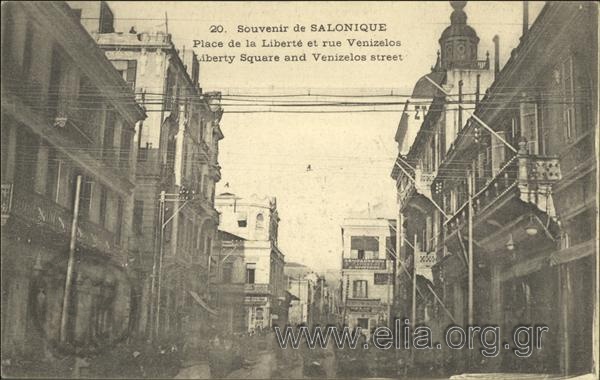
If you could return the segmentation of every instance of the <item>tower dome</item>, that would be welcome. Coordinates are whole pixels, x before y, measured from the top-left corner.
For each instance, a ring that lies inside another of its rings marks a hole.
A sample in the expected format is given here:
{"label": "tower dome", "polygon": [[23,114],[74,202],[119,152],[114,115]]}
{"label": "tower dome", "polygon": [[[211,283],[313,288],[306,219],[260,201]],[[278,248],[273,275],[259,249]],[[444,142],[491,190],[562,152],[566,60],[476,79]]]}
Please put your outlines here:
{"label": "tower dome", "polygon": [[471,26],[467,25],[467,16],[464,10],[467,1],[449,1],[454,10],[450,17],[451,23],[443,32],[439,40],[441,52],[441,66],[446,69],[453,68],[471,68],[477,66],[477,51],[479,40],[476,32]]}

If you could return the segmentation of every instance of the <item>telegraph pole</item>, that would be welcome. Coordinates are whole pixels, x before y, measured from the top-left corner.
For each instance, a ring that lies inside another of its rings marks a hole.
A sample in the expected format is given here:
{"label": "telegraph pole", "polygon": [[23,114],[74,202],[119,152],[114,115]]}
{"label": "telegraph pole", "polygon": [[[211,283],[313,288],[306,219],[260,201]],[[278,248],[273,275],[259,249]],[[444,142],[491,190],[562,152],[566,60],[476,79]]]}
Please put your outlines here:
{"label": "telegraph pole", "polygon": [[[168,194],[164,191],[161,191],[159,201],[159,214],[160,222],[158,258],[155,256],[153,267],[154,274],[152,284],[154,293],[154,286],[156,283],[156,295],[154,316],[154,338],[158,338],[160,327],[161,292],[162,282],[162,275],[164,251],[164,232],[166,225],[174,219],[178,214],[195,196],[195,190],[189,190],[182,186],[180,189],[179,194]],[[172,211],[171,215],[167,220],[165,217],[165,204],[167,196],[172,197],[178,197],[175,200],[170,198],[167,200],[172,201],[178,201],[184,198],[184,202]]]}
{"label": "telegraph pole", "polygon": [[[160,238],[157,244],[159,246],[154,249],[153,262],[152,273],[151,286],[150,309],[149,311],[150,313],[148,321],[148,334],[151,339],[153,338],[154,330],[155,313],[156,303],[156,284],[158,276],[158,253],[160,249]],[[164,211],[162,206],[164,202],[165,192],[161,191],[159,199],[159,212],[158,219],[163,220],[162,212]],[[162,225],[157,226],[162,229]],[[160,237],[160,231],[157,231],[159,235]]]}
{"label": "telegraph pole", "polygon": [[155,337],[158,338],[160,329],[160,319],[161,297],[161,280],[162,268],[164,252],[164,238],[165,216],[165,191],[161,191],[160,198],[160,215],[161,219],[160,221],[159,254],[158,258],[157,279],[156,302],[155,323]]}
{"label": "telegraph pole", "polygon": [[473,301],[474,295],[473,272],[474,268],[473,253],[473,186],[474,188],[473,179],[474,171],[470,171],[468,174],[468,195],[469,199],[468,204],[468,325],[472,326],[474,321],[473,314]]}
{"label": "telegraph pole", "polygon": [[413,276],[412,281],[413,279],[412,294],[412,326],[414,327],[416,323],[416,291],[417,285],[416,281],[417,275],[417,257],[418,253],[417,250],[418,246],[417,239],[417,234],[414,235],[413,258]]}
{"label": "telegraph pole", "polygon": [[62,309],[60,331],[60,343],[66,343],[67,339],[67,332],[69,317],[69,312],[71,301],[72,286],[75,261],[75,253],[77,234],[81,186],[82,180],[82,175],[77,175],[76,180],[76,185],[74,205],[70,239],[66,278]]}

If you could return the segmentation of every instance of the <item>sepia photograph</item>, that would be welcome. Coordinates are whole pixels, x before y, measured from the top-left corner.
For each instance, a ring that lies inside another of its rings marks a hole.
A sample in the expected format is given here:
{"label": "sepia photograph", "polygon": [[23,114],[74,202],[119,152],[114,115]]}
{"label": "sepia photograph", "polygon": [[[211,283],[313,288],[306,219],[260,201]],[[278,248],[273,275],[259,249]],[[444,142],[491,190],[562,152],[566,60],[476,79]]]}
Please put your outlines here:
{"label": "sepia photograph", "polygon": [[447,379],[592,380],[600,378],[600,275],[598,70],[598,1],[1,1],[1,378],[73,379]]}

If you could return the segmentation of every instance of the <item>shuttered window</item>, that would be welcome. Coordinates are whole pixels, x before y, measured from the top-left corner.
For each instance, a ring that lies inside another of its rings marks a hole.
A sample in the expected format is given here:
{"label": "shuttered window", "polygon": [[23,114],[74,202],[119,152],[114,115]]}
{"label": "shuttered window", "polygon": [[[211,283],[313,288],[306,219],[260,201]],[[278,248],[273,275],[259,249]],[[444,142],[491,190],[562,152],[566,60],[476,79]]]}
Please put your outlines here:
{"label": "shuttered window", "polygon": [[377,237],[369,236],[351,236],[351,249],[354,250],[375,251],[379,251],[379,242]]}
{"label": "shuttered window", "polygon": [[[492,144],[491,148],[492,162],[492,176],[495,176],[499,171],[505,161],[505,147],[503,142],[499,138],[492,134]],[[506,136],[505,131],[498,131],[497,134],[501,136],[504,140]]]}
{"label": "shuttered window", "polygon": [[353,298],[368,298],[367,285],[367,281],[365,280],[357,280],[353,282]]}
{"label": "shuttered window", "polygon": [[521,134],[526,140],[528,153],[535,155],[539,154],[538,121],[537,103],[528,100],[521,103]]}
{"label": "shuttered window", "polygon": [[363,259],[375,259],[379,258],[379,241],[377,237],[369,236],[351,236],[351,252],[352,258]]}
{"label": "shuttered window", "polygon": [[135,60],[128,60],[127,63],[126,76],[125,80],[129,85],[131,89],[135,91],[136,76],[137,68],[137,61]]}
{"label": "shuttered window", "polygon": [[142,235],[143,231],[143,214],[144,202],[141,200],[135,200],[134,202],[133,217],[133,229],[135,234],[138,235]]}

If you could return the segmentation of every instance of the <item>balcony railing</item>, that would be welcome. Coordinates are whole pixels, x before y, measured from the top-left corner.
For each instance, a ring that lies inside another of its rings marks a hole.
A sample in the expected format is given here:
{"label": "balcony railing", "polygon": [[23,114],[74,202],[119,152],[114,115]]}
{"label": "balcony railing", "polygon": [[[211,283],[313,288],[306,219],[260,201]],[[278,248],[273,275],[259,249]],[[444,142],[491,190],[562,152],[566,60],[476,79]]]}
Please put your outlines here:
{"label": "balcony railing", "polygon": [[431,200],[431,187],[436,175],[436,174],[431,172],[427,172],[421,169],[417,168],[415,171],[415,187],[417,191],[425,196]]}
{"label": "balcony railing", "polygon": [[489,56],[484,60],[480,60],[472,61],[474,60],[454,61],[450,62],[446,64],[446,68],[456,68],[471,69],[473,68],[481,70],[485,70],[489,69],[490,65]]}
{"label": "balcony railing", "polygon": [[342,269],[355,269],[376,270],[386,270],[386,260],[382,259],[354,259],[344,258],[343,263]]}
{"label": "balcony railing", "polygon": [[244,289],[245,293],[250,294],[270,294],[271,292],[271,285],[269,284],[258,284],[254,283],[256,284],[245,284]]}
{"label": "balcony railing", "polygon": [[351,312],[360,312],[365,313],[378,312],[380,311],[385,307],[380,299],[366,299],[348,298],[346,305],[347,310]]}
{"label": "balcony railing", "polygon": [[241,293],[239,294],[245,293],[245,285],[247,284],[239,283],[231,283],[217,282],[212,285],[213,292],[214,291],[218,293]]}
{"label": "balcony railing", "polygon": [[[473,207],[475,216],[485,210],[492,205],[501,197],[514,189],[522,201],[534,204],[542,211],[553,213],[546,201],[552,184],[561,179],[560,160],[556,157],[548,157],[525,154],[522,146],[522,149],[503,166],[491,181],[481,188],[473,197]],[[464,224],[468,215],[467,202],[458,209],[446,224],[451,227]]]}
{"label": "balcony railing", "polygon": [[[68,243],[71,229],[72,219],[72,211],[39,194],[29,191],[22,191],[18,190],[13,192],[12,199],[8,198],[5,203],[5,194],[9,194],[12,189],[12,184],[2,184],[2,219],[6,219],[14,217],[22,219],[28,223],[37,225],[46,228],[59,236],[61,241]],[[84,219],[79,219],[77,233],[77,241],[88,248],[96,249],[108,255],[116,255],[120,250],[116,244],[116,236],[115,234],[88,220]]]}
{"label": "balcony railing", "polygon": [[374,307],[381,306],[381,301],[379,298],[375,299],[364,298],[348,298],[347,303],[346,301],[346,306],[351,307]]}
{"label": "balcony railing", "polygon": [[403,173],[402,178],[400,181],[400,186],[401,190],[399,191],[398,198],[400,204],[404,205],[415,191],[430,199],[431,199],[431,187],[436,175],[435,173],[427,172],[419,168],[414,171],[414,182]]}

